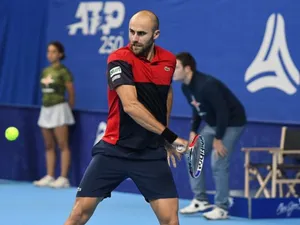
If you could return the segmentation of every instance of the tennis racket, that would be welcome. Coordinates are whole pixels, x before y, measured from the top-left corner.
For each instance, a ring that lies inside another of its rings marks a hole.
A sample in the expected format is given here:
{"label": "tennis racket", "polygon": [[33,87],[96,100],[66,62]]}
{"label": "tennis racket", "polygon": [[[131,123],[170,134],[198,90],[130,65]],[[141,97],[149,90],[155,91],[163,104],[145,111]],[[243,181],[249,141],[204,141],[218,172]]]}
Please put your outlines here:
{"label": "tennis racket", "polygon": [[[189,143],[188,148],[189,148],[187,152],[184,154],[187,154],[189,171],[190,175],[194,178],[198,178],[201,173],[204,161],[205,151],[205,143],[204,138],[200,135],[196,135],[193,140]],[[181,153],[181,152],[185,151],[186,146],[176,146],[176,150]]]}

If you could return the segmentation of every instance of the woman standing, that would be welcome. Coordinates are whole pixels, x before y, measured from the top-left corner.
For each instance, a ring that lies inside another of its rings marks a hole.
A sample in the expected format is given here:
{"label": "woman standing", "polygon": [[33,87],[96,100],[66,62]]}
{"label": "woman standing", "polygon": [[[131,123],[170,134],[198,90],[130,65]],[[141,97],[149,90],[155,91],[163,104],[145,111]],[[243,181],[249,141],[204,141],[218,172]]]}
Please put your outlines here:
{"label": "woman standing", "polygon": [[[44,69],[41,78],[41,85],[43,97],[42,98],[42,105],[38,121],[38,124],[41,128],[44,140],[46,152],[46,159],[47,175],[37,181],[34,181],[34,185],[39,186],[48,186],[56,188],[60,188],[69,187],[70,185],[68,178],[68,174],[70,163],[70,150],[68,142],[68,138],[69,134],[68,129],[68,125],[71,125],[75,123],[71,109],[74,105],[74,95],[73,78],[70,72],[61,62],[65,57],[64,46],[59,42],[55,41],[48,44],[47,56],[50,66]],[[55,180],[55,168],[56,154],[55,152],[56,142],[61,152],[61,175]],[[66,101],[65,94],[66,90],[68,94],[68,102]]]}

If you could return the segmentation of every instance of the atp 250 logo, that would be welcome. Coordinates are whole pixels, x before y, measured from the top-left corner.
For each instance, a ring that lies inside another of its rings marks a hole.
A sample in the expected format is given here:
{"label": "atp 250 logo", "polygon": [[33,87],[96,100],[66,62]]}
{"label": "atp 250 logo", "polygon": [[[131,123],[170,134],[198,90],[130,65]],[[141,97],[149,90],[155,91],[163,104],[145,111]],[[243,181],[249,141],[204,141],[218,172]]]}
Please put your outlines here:
{"label": "atp 250 logo", "polygon": [[100,38],[101,42],[101,45],[98,52],[101,54],[108,54],[119,48],[124,46],[124,38],[122,32],[117,33],[113,31],[121,27],[124,21],[125,15],[125,7],[123,3],[119,1],[109,1],[105,2],[97,1],[92,1],[90,2],[81,2],[78,7],[74,17],[80,21],[71,24],[67,26],[69,35],[72,36],[78,35],[80,33],[85,36],[90,35],[96,35],[100,32],[102,34]]}

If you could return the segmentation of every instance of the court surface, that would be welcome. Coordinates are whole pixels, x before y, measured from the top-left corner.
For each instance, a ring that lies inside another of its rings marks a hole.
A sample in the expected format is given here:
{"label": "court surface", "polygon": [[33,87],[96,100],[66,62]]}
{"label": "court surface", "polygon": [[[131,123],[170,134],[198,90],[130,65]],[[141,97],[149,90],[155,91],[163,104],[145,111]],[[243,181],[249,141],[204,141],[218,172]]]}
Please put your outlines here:
{"label": "court surface", "polygon": [[[0,209],[0,225],[62,225],[69,213],[73,204],[76,191],[74,188],[56,190],[49,188],[38,188],[29,183],[4,181],[0,181],[0,194],[1,198]],[[157,220],[152,211],[149,204],[146,203],[141,195],[114,192],[111,197],[100,203],[94,215],[87,224],[90,225],[141,225],[154,225],[158,224]],[[282,225],[287,224],[292,225],[300,224],[300,219],[278,219],[250,220],[242,218],[231,217],[228,221],[207,221],[199,214],[189,216],[184,216],[180,215],[180,225],[204,225],[208,224],[225,225],[248,225],[252,224],[263,225]],[[180,200],[180,207],[183,207],[190,202],[186,200]]]}

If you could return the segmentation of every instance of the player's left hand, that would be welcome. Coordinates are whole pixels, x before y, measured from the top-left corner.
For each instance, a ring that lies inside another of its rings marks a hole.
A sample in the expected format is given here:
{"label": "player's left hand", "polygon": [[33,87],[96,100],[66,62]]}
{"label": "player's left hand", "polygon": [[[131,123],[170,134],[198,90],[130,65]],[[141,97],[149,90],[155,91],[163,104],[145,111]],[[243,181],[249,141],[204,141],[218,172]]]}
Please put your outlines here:
{"label": "player's left hand", "polygon": [[181,159],[181,154],[179,153],[175,150],[167,150],[167,153],[168,165],[171,166],[171,162],[172,162],[172,166],[175,168],[177,167],[176,158],[180,161]]}
{"label": "player's left hand", "polygon": [[168,165],[171,166],[171,163],[174,168],[178,167],[177,166],[176,159],[180,161],[181,160],[181,156],[182,154],[176,151],[175,147],[169,144],[167,144],[166,143],[165,148],[167,152],[167,155]]}

